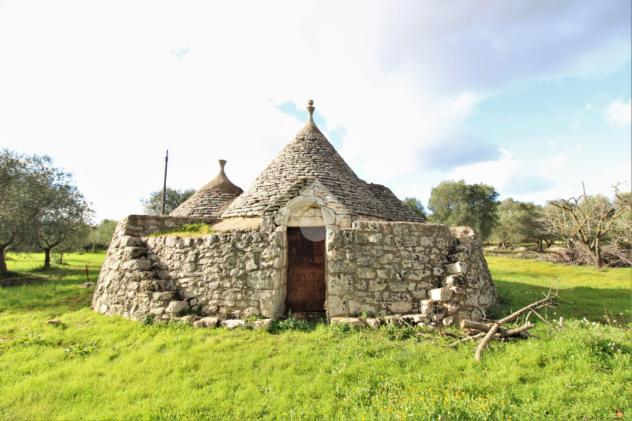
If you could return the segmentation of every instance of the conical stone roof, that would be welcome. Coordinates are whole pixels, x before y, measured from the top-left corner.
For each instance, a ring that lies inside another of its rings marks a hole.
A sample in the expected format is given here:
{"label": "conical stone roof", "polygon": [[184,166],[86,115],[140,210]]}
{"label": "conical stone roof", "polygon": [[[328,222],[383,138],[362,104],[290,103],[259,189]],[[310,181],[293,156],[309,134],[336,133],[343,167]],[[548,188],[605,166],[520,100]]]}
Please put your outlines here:
{"label": "conical stone roof", "polygon": [[[388,207],[375,195],[368,184],[359,178],[347,164],[321,132],[313,121],[313,101],[309,102],[308,109],[310,116],[309,121],[258,177],[248,191],[244,193],[228,206],[222,217],[251,216],[261,216],[271,207],[291,188],[304,179],[316,179],[340,202],[353,214],[392,220],[420,221],[417,217],[399,201],[399,207],[391,200]],[[394,207],[398,208],[396,213],[388,210]]]}
{"label": "conical stone roof", "polygon": [[226,175],[224,167],[227,161],[219,159],[220,171],[216,177],[201,188],[193,195],[176,209],[172,211],[170,215],[175,216],[210,218],[220,218],[222,213],[231,202],[243,192],[241,188],[233,184]]}

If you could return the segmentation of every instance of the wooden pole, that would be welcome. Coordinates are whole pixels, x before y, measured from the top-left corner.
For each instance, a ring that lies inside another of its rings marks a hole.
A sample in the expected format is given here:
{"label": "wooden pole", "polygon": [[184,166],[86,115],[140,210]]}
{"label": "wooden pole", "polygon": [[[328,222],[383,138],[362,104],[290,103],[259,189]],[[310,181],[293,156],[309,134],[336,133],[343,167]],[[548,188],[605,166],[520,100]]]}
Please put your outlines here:
{"label": "wooden pole", "polygon": [[167,178],[168,158],[168,150],[166,151],[165,160],[164,175],[163,182],[162,203],[161,215],[165,215],[166,199],[166,192]]}

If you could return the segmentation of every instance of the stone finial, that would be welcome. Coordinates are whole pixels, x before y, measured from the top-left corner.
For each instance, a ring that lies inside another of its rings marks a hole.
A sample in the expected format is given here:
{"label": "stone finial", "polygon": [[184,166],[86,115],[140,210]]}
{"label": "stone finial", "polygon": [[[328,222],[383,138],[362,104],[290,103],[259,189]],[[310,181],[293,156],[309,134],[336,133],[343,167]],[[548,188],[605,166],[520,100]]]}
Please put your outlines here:
{"label": "stone finial", "polygon": [[308,100],[307,110],[309,113],[309,121],[312,122],[313,122],[313,113],[315,109],[314,105],[313,107],[314,102],[311,98],[310,100]]}
{"label": "stone finial", "polygon": [[227,162],[226,160],[222,159],[220,159],[219,162],[220,168],[220,172],[223,173],[224,173],[224,169]]}

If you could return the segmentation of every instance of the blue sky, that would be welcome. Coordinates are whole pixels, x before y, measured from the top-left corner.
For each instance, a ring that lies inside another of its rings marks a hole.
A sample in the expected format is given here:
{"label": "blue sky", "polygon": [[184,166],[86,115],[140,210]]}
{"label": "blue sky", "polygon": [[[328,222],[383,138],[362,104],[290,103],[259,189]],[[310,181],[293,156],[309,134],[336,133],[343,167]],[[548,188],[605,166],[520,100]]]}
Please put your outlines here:
{"label": "blue sky", "polygon": [[630,2],[625,0],[536,2],[530,1],[363,1],[189,2],[149,1],[125,2],[0,0],[0,148],[50,155],[56,164],[70,171],[96,211],[96,218],[118,218],[141,211],[140,199],[161,186],[164,149],[170,149],[169,185],[178,188],[198,188],[216,174],[218,158],[228,159],[228,176],[244,189],[301,127],[306,117],[305,101],[315,99],[317,123],[358,175],[369,181],[389,185],[400,197],[415,196],[426,202],[433,186],[446,179],[491,183],[505,197],[542,203],[550,199],[577,195],[584,181],[589,193],[610,195],[615,182],[630,190],[631,42]]}

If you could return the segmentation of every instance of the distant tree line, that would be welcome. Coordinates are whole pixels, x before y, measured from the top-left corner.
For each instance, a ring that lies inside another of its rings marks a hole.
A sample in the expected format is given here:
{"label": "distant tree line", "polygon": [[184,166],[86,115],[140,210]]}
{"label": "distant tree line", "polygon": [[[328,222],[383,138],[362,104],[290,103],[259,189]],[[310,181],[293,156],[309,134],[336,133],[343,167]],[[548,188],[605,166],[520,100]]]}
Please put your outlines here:
{"label": "distant tree line", "polygon": [[483,241],[495,243],[502,250],[526,243],[534,244],[539,252],[543,252],[557,242],[563,246],[561,250],[555,251],[558,260],[574,263],[590,263],[595,265],[628,266],[632,264],[632,198],[630,192],[622,193],[616,189],[614,201],[602,196],[582,195],[578,197],[564,200],[551,200],[544,206],[517,201],[511,198],[499,201],[499,195],[492,186],[481,184],[468,184],[462,181],[445,181],[432,189],[428,205],[429,215],[417,198],[405,198],[404,203],[416,212],[420,212],[429,222],[442,223],[454,226],[465,225],[473,227],[478,233]]}

